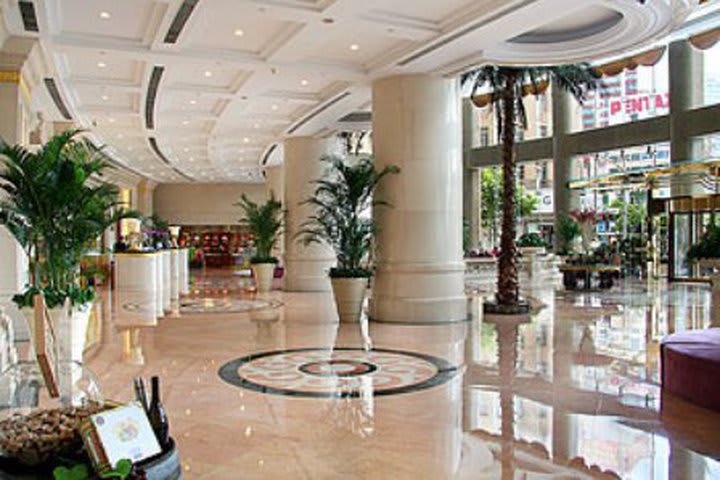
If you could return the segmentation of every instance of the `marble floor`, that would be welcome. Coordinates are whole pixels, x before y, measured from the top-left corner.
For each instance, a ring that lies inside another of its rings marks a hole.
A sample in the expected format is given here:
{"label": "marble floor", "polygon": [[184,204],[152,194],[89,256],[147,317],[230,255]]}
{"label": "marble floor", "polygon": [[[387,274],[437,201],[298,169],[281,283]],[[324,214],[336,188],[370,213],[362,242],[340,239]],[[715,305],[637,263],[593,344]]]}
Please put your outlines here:
{"label": "marble floor", "polygon": [[98,306],[84,363],[96,374],[107,399],[131,400],[133,377],[160,374],[172,432],[180,447],[186,479],[195,479],[700,479],[720,479],[720,415],[668,397],[661,400],[659,386],[659,340],[670,332],[710,326],[708,286],[627,280],[608,292],[568,293],[546,281],[526,286],[538,309],[527,319],[492,318],[481,315],[482,291],[468,297],[472,321],[441,326],[414,326],[370,323],[369,331],[374,350],[368,351],[358,325],[337,324],[331,294],[273,292],[265,296],[248,292],[246,279],[225,272],[194,275],[192,294],[173,307],[175,312],[156,321],[142,297],[107,292]]}

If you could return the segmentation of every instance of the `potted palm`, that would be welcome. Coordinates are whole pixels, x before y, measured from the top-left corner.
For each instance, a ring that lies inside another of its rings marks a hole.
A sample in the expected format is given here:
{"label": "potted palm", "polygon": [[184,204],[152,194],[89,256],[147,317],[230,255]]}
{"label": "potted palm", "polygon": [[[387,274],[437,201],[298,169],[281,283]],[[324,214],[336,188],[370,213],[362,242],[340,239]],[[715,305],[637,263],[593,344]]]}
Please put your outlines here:
{"label": "potted palm", "polygon": [[109,167],[106,156],[89,141],[78,138],[79,131],[75,130],[56,135],[37,151],[32,152],[19,145],[14,146],[4,145],[0,146],[0,189],[6,194],[0,202],[0,223],[5,225],[24,250],[30,261],[30,283],[25,291],[14,296],[13,300],[27,316],[32,314],[33,297],[41,292],[58,329],[70,332],[70,348],[65,353],[77,361],[81,360],[88,320],[95,293],[92,287],[85,285],[80,270],[82,258],[105,229],[120,219],[135,214],[121,209],[118,199],[118,188],[101,180],[101,175]]}
{"label": "potted palm", "polygon": [[305,244],[326,242],[333,250],[337,259],[337,265],[329,270],[338,315],[341,322],[358,322],[372,269],[370,254],[375,228],[370,212],[373,206],[387,206],[387,203],[373,197],[373,193],[378,185],[386,175],[399,173],[400,169],[396,166],[388,166],[380,171],[376,170],[371,157],[363,155],[354,156],[353,161],[331,154],[320,159],[328,164],[328,172],[323,178],[315,181],[316,187],[313,195],[304,202],[314,207],[315,211],[303,225],[297,236]]}
{"label": "potted palm", "polygon": [[248,226],[253,237],[256,250],[256,254],[251,260],[252,268],[258,292],[270,292],[275,268],[278,262],[277,258],[273,257],[271,253],[278,240],[282,226],[282,205],[272,194],[266,203],[256,203],[243,194],[240,201],[235,204],[243,209],[245,216],[240,222]]}

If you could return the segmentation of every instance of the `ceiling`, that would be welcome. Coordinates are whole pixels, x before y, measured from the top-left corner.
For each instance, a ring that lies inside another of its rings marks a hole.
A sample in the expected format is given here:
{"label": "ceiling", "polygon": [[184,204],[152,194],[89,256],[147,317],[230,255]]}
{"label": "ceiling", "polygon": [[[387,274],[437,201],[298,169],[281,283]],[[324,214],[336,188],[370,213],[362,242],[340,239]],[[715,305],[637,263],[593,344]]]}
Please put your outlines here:
{"label": "ceiling", "polygon": [[[50,72],[73,121],[90,130],[119,162],[157,182],[262,182],[261,166],[282,160],[277,146],[288,135],[318,135],[344,128],[362,128],[363,122],[340,120],[348,114],[370,110],[370,87],[372,79],[393,74],[428,72],[451,76],[484,62],[549,63],[577,61],[617,54],[663,36],[679,25],[698,1],[694,0],[653,0],[642,6],[635,0],[119,0],[0,0],[6,29],[11,35],[38,37]],[[31,3],[37,22],[37,33],[28,22],[27,5],[19,9],[21,3]],[[46,118],[62,120],[61,110],[49,101]]]}

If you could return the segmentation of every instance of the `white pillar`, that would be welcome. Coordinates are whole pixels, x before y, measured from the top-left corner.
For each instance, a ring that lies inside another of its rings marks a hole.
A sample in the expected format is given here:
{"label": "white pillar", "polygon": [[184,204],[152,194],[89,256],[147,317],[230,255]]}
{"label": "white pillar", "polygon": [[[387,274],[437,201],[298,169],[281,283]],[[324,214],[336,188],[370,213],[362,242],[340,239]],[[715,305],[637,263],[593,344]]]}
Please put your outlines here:
{"label": "white pillar", "polygon": [[330,283],[327,271],[335,264],[335,257],[329,246],[319,244],[304,245],[295,238],[302,225],[314,211],[313,207],[301,204],[313,193],[315,186],[312,182],[323,176],[326,166],[319,158],[332,151],[330,140],[307,137],[294,137],[284,140],[285,196],[284,206],[286,210],[285,247],[285,263],[286,271],[284,289],[290,291],[330,291]]}
{"label": "white pillar", "polygon": [[[284,203],[285,189],[284,169],[282,165],[276,165],[278,166],[267,167],[265,170],[265,183],[266,195],[269,199],[272,193],[275,199],[283,203],[284,210],[286,207]],[[285,242],[284,234],[282,231],[272,253],[272,255],[279,259],[282,259],[285,250],[284,246]]]}
{"label": "white pillar", "polygon": [[377,223],[377,267],[370,312],[372,318],[380,321],[421,323],[459,321],[467,316],[467,301],[464,292],[464,266],[462,258],[462,151],[461,102],[458,81],[423,75],[405,75],[376,80],[373,85],[373,135],[375,162],[379,170],[393,163],[401,168],[400,174],[387,176],[377,192],[377,198],[387,201],[393,206],[379,209],[374,212]]}
{"label": "white pillar", "polygon": [[[17,70],[5,71],[10,79],[0,84],[0,109],[3,113],[0,123],[0,138],[9,144],[26,143],[26,139],[23,135],[26,110],[23,107],[23,100],[20,87],[20,71],[22,64],[17,64]],[[28,282],[28,259],[21,247],[5,227],[0,226],[0,301],[22,291]]]}

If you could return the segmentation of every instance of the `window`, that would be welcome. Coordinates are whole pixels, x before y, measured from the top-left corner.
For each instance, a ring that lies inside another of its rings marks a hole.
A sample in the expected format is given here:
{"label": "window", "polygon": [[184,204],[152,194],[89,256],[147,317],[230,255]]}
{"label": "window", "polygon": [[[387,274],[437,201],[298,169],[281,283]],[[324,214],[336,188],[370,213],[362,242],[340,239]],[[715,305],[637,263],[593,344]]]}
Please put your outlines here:
{"label": "window", "polygon": [[480,129],[480,145],[481,147],[485,147],[489,145],[490,141],[489,134],[489,128],[486,126],[482,126]]}

